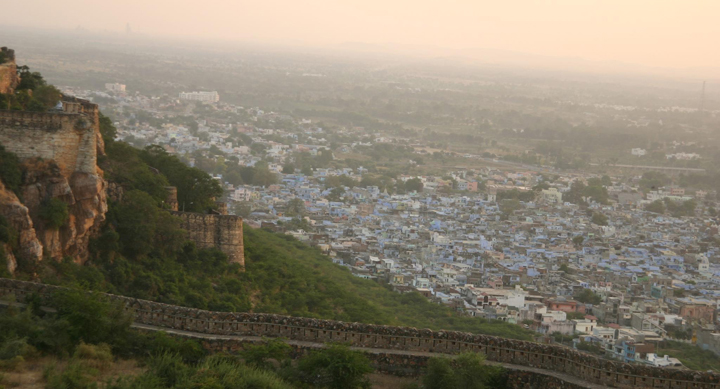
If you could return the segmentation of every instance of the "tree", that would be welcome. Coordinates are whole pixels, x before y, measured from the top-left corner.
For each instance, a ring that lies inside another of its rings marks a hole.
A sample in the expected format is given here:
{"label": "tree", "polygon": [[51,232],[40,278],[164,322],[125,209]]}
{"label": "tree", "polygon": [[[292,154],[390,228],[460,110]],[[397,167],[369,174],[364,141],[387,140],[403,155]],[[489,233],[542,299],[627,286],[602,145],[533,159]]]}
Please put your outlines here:
{"label": "tree", "polygon": [[502,213],[508,215],[517,210],[521,209],[523,207],[522,206],[519,200],[515,199],[505,199],[507,200],[502,200],[499,207]]}
{"label": "tree", "polygon": [[271,171],[266,167],[261,167],[259,168],[255,168],[255,170],[252,181],[251,181],[253,185],[256,185],[266,187],[270,185],[276,184],[278,182],[278,178],[276,174]]}
{"label": "tree", "polygon": [[601,213],[597,212],[596,212],[592,214],[591,222],[594,224],[603,226],[607,226],[608,224],[608,220],[607,216]]}
{"label": "tree", "polygon": [[58,316],[68,322],[67,332],[75,345],[81,341],[95,344],[103,342],[113,345],[121,343],[124,338],[126,338],[133,318],[124,310],[124,304],[120,301],[112,301],[96,292],[91,293],[85,291],[70,289],[60,289],[52,295],[53,304],[57,309]]}
{"label": "tree", "polygon": [[571,186],[570,190],[563,194],[563,200],[570,203],[582,205],[587,205],[583,197],[585,192],[585,188],[586,188],[585,184],[579,181],[575,181]]}
{"label": "tree", "polygon": [[320,388],[340,389],[371,388],[370,383],[365,376],[373,371],[369,360],[361,353],[350,350],[348,346],[333,344],[328,347],[312,353],[298,362],[298,369],[302,375],[302,381]]}
{"label": "tree", "polygon": [[419,178],[413,178],[406,181],[405,182],[405,190],[408,192],[417,192],[419,193],[423,191],[423,184],[421,179]]}
{"label": "tree", "polygon": [[295,166],[292,164],[288,163],[283,166],[282,171],[283,174],[294,174],[295,170]]}
{"label": "tree", "polygon": [[110,118],[100,113],[99,116],[99,129],[104,142],[106,146],[114,141],[117,136],[117,130],[110,119]]}
{"label": "tree", "polygon": [[58,89],[53,86],[49,85],[42,85],[34,89],[32,95],[33,99],[39,102],[42,109],[40,110],[46,110],[51,108],[55,106],[60,101],[61,97],[61,93]]}
{"label": "tree", "polygon": [[0,181],[9,189],[18,195],[20,194],[20,188],[23,178],[23,174],[19,158],[13,153],[8,151],[0,144]]}
{"label": "tree", "polygon": [[572,241],[576,248],[577,247],[581,247],[584,241],[584,237],[581,235],[579,235],[572,238]]}
{"label": "tree", "polygon": [[342,198],[345,193],[345,190],[341,187],[334,187],[330,192],[327,197],[327,200],[330,201],[334,202],[338,202],[342,201]]}
{"label": "tree", "polygon": [[45,81],[42,76],[39,72],[31,72],[28,66],[24,65],[17,67],[18,75],[20,77],[21,81],[16,88],[16,91],[29,90],[34,90],[41,86],[47,85]]}
{"label": "tree", "polygon": [[300,216],[300,217],[304,216],[306,211],[305,208],[304,200],[297,198],[289,200],[286,206],[285,215],[291,217]]}
{"label": "tree", "polygon": [[591,290],[589,289],[584,289],[576,295],[575,294],[575,299],[580,302],[585,303],[596,305],[600,304],[602,302],[602,298]]}
{"label": "tree", "polygon": [[241,353],[241,355],[247,364],[253,367],[266,370],[271,370],[272,366],[269,360],[274,360],[278,362],[282,362],[289,359],[292,347],[280,339],[275,338],[273,339],[264,339],[262,344],[246,346]]}
{"label": "tree", "polygon": [[248,202],[239,202],[235,204],[233,208],[234,214],[242,217],[245,218],[249,217],[252,211],[252,203]]}
{"label": "tree", "polygon": [[659,200],[656,200],[651,203],[645,206],[645,210],[649,212],[660,214],[664,214],[665,212],[665,205],[663,201]]}
{"label": "tree", "polygon": [[40,207],[39,214],[40,219],[42,219],[47,227],[51,229],[57,229],[66,224],[69,218],[69,212],[67,203],[57,198],[52,198],[42,202]]}
{"label": "tree", "polygon": [[576,320],[583,319],[586,315],[585,313],[579,312],[567,312],[566,315],[567,320]]}
{"label": "tree", "polygon": [[220,182],[202,170],[185,165],[177,156],[171,155],[164,149],[160,146],[155,145],[146,147],[140,154],[142,159],[149,165],[158,170],[166,176],[171,185],[176,186],[178,193],[178,202],[182,210],[197,212],[203,212],[215,205],[215,199],[222,197],[223,191]]}
{"label": "tree", "polygon": [[650,190],[655,191],[671,182],[669,177],[663,173],[650,171],[643,174],[641,179],[639,183],[640,188],[645,191]]}
{"label": "tree", "polygon": [[159,208],[155,200],[146,193],[138,190],[126,192],[122,201],[113,211],[114,220],[112,221],[121,237],[121,245],[124,252],[131,256],[139,256],[146,255],[154,251],[166,254],[179,249],[184,242],[186,232],[180,228],[180,220],[166,211]]}
{"label": "tree", "polygon": [[225,181],[229,183],[234,186],[243,185],[244,181],[240,172],[239,169],[235,168],[236,169],[228,169],[228,170],[223,177]]}

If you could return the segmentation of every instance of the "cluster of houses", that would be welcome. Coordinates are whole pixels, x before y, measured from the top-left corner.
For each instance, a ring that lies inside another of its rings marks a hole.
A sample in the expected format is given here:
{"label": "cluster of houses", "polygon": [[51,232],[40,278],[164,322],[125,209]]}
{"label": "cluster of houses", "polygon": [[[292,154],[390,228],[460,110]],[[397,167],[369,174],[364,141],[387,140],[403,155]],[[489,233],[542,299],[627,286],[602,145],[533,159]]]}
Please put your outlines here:
{"label": "cluster of houses", "polygon": [[[720,354],[720,329],[717,325],[717,311],[720,300],[720,262],[718,220],[703,207],[696,208],[694,216],[673,217],[646,211],[643,207],[657,200],[685,201],[715,199],[715,193],[703,191],[688,193],[679,187],[658,188],[644,193],[638,185],[639,177],[604,186],[610,198],[604,205],[587,198],[588,205],[571,204],[564,198],[576,181],[586,182],[594,176],[577,173],[554,177],[520,166],[513,170],[495,168],[453,169],[436,176],[398,175],[396,181],[420,180],[423,189],[400,194],[374,185],[359,186],[366,168],[313,168],[312,174],[282,173],[282,167],[301,151],[316,155],[321,151],[344,152],[378,142],[393,142],[385,137],[331,146],[320,129],[303,120],[292,130],[272,130],[247,126],[239,127],[200,119],[200,129],[209,135],[203,140],[181,125],[166,124],[158,128],[140,124],[119,123],[119,136],[146,139],[182,156],[214,147],[248,167],[263,159],[279,177],[278,183],[266,186],[233,186],[225,181],[231,211],[234,203],[252,205],[245,218],[248,225],[284,232],[322,250],[337,264],[347,267],[355,276],[389,284],[399,293],[415,292],[466,315],[515,323],[535,331],[546,341],[567,341],[577,347],[622,360],[661,366],[676,366],[681,363],[658,350],[659,341],[669,339],[690,343]],[[227,140],[237,130],[264,146],[260,155],[248,147]],[[331,177],[344,176],[358,184],[344,185],[339,193],[326,183]],[[510,192],[530,195],[512,198],[519,206],[504,208]],[[284,120],[289,119],[255,109],[253,115]],[[268,140],[268,135],[294,140],[288,143]],[[607,223],[596,223],[595,214],[605,215]],[[302,201],[302,212],[288,207]],[[301,127],[304,144],[296,142]],[[133,105],[137,108],[146,103],[141,98]],[[633,155],[643,155],[645,150],[633,149]],[[232,111],[240,108],[225,105],[223,109]]]}

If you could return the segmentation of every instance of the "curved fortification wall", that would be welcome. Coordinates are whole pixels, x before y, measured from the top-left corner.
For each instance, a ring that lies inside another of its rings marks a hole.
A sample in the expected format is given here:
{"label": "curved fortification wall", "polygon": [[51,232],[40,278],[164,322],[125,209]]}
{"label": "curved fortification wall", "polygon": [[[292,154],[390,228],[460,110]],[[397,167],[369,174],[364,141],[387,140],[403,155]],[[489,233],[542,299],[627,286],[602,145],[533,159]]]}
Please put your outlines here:
{"label": "curved fortification wall", "polygon": [[[696,371],[665,369],[606,360],[563,347],[469,333],[341,322],[267,314],[214,312],[176,306],[114,295],[109,296],[114,299],[124,301],[127,310],[134,314],[136,323],[205,334],[280,337],[292,340],[320,343],[327,342],[343,342],[358,347],[395,350],[429,352],[452,354],[466,351],[481,352],[487,355],[488,360],[558,372],[595,384],[618,388],[720,388],[720,375]],[[59,287],[0,278],[0,295],[14,294],[19,302],[33,294],[46,297]]]}

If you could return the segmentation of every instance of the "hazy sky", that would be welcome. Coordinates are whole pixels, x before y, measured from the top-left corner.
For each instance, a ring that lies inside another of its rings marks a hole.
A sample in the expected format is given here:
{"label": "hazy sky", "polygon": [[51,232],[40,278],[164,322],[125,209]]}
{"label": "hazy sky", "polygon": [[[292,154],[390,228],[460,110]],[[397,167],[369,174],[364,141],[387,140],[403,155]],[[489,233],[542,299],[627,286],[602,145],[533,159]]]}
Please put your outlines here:
{"label": "hazy sky", "polygon": [[609,60],[663,67],[720,67],[720,0],[376,0],[53,0],[3,1],[4,16],[0,21],[11,25],[57,28],[74,28],[79,25],[86,28],[123,31],[127,22],[135,32],[151,35],[187,36],[245,41],[266,41],[303,44],[323,45],[351,42],[413,44],[456,49],[473,48],[491,48],[555,56],[569,56],[595,60]]}

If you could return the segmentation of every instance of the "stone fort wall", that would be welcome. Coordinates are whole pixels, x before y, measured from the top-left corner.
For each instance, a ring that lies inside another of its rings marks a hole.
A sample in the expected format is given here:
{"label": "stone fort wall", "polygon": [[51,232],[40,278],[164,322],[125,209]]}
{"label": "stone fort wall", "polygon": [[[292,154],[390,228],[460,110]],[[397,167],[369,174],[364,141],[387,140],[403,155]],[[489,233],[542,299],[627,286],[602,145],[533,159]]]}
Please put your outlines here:
{"label": "stone fort wall", "polygon": [[182,220],[182,228],[188,231],[188,239],[194,241],[199,248],[217,248],[227,255],[230,262],[239,264],[244,267],[243,220],[240,216],[217,214],[204,214],[188,212],[181,212],[173,211],[172,214],[178,217]]}
{"label": "stone fort wall", "polygon": [[188,231],[188,239],[194,241],[199,248],[217,248],[227,255],[230,262],[239,264],[244,267],[243,221],[241,217],[227,214],[227,205],[222,202],[215,202],[216,213],[207,214],[178,211],[179,205],[177,198],[177,188],[172,186],[165,187],[167,194],[165,202],[172,214],[180,218],[182,222],[182,228]]}
{"label": "stone fort wall", "polygon": [[56,161],[60,167],[64,176],[69,177],[75,172],[97,174],[97,152],[99,139],[96,130],[98,126],[98,110],[97,105],[78,99],[66,99],[63,103],[63,112],[36,112],[0,110],[0,143],[7,149],[12,151],[22,160],[36,157]]}
{"label": "stone fort wall", "polygon": [[[409,356],[414,351],[452,354],[468,351],[485,353],[488,360],[558,372],[595,384],[618,388],[720,388],[720,374],[685,370],[665,369],[606,360],[570,349],[558,346],[454,331],[434,331],[427,329],[374,325],[256,313],[233,313],[215,312],[176,306],[109,294],[112,299],[123,301],[127,311],[133,314],[136,322],[165,328],[215,335],[239,335],[283,338],[317,343],[332,342],[343,342],[358,347],[407,351]],[[14,294],[19,302],[34,294],[47,298],[60,287],[8,279],[0,279],[0,296]]]}

